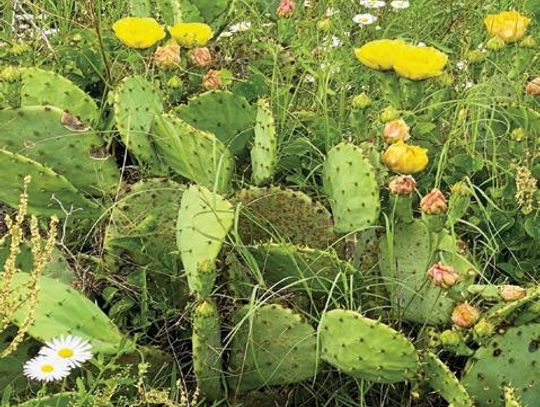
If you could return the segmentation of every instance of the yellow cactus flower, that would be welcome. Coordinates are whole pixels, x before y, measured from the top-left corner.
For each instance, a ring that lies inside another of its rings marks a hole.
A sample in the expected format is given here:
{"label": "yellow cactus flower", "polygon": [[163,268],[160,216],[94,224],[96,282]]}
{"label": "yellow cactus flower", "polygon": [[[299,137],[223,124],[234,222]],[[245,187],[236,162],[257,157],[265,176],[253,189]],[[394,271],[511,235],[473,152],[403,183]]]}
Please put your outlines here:
{"label": "yellow cactus flower", "polygon": [[202,47],[206,46],[209,40],[213,37],[213,33],[211,27],[203,23],[179,23],[168,29],[172,37],[182,46],[186,48]]}
{"label": "yellow cactus flower", "polygon": [[388,70],[393,68],[396,55],[399,53],[401,48],[407,45],[403,40],[395,40],[383,39],[381,40],[375,40],[367,43],[354,51],[356,57],[361,63],[370,68],[378,70]]}
{"label": "yellow cactus flower", "polygon": [[508,43],[517,41],[524,37],[528,26],[531,21],[531,19],[515,11],[508,11],[493,15],[489,15],[484,19],[484,23],[487,29],[490,34],[499,38]]}
{"label": "yellow cactus flower", "polygon": [[392,171],[403,174],[410,174],[417,173],[424,170],[428,163],[427,149],[422,148],[418,146],[408,145],[401,140],[389,146],[383,155],[383,160],[386,166]]}
{"label": "yellow cactus flower", "polygon": [[126,17],[116,21],[113,25],[113,30],[118,39],[125,45],[132,48],[143,49],[148,48],[164,38],[166,34],[162,26],[153,18]]}
{"label": "yellow cactus flower", "polygon": [[448,56],[442,52],[432,47],[416,46],[409,45],[405,47],[401,47],[401,52],[395,56],[394,69],[398,75],[413,80],[421,80],[442,75],[444,69],[448,61]]}

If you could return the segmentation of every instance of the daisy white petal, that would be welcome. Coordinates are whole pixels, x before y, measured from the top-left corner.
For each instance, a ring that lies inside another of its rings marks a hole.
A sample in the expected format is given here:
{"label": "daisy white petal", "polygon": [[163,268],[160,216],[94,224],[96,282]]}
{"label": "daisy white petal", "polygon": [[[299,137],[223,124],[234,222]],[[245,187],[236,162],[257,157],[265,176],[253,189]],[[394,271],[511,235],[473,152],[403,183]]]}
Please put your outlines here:
{"label": "daisy white petal", "polygon": [[78,367],[93,357],[91,350],[91,346],[89,342],[81,338],[74,336],[56,338],[46,343],[46,345],[40,351],[40,355],[50,357],[54,357],[65,360],[68,365],[72,367]]}
{"label": "daisy white petal", "polygon": [[405,9],[409,7],[410,6],[410,2],[407,0],[395,0],[390,3],[390,4],[392,8],[397,9]]}
{"label": "daisy white petal", "polygon": [[354,22],[362,26],[370,25],[376,22],[378,19],[377,17],[371,14],[367,13],[363,14],[359,14],[354,16],[353,19]]}
{"label": "daisy white petal", "polygon": [[360,3],[363,6],[369,8],[376,9],[380,8],[385,7],[386,4],[385,1],[373,0],[361,0]]}
{"label": "daisy white petal", "polygon": [[25,376],[33,380],[46,382],[59,381],[69,375],[71,368],[69,364],[65,360],[43,356],[38,356],[26,362],[23,367],[23,372]]}

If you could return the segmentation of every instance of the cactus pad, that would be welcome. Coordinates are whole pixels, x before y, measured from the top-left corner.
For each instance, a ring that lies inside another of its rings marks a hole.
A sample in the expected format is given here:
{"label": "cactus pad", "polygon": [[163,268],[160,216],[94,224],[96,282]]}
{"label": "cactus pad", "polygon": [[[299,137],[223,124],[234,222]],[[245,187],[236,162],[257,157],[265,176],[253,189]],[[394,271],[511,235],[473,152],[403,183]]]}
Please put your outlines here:
{"label": "cactus pad", "polygon": [[193,354],[193,364],[198,386],[203,396],[212,400],[216,400],[223,397],[222,381],[223,381],[223,367],[221,337],[221,329],[219,313],[215,305],[209,301],[204,301],[195,308],[193,318],[192,350]]}
{"label": "cactus pad", "polygon": [[235,156],[241,154],[245,151],[248,143],[253,138],[253,129],[255,125],[256,112],[245,98],[226,91],[211,91],[202,94],[191,99],[187,105],[181,105],[174,111],[179,117],[191,125],[196,128],[213,134],[227,146]]}
{"label": "cactus pad", "polygon": [[233,318],[233,322],[238,328],[234,333],[231,345],[231,355],[229,363],[229,375],[228,382],[230,387],[239,390],[249,390],[266,386],[292,384],[314,377],[317,373],[318,361],[315,330],[298,315],[289,310],[278,305],[268,304],[255,308],[246,305],[236,311]]}
{"label": "cactus pad", "polygon": [[354,232],[376,224],[380,212],[379,189],[377,182],[375,170],[364,155],[361,149],[349,143],[342,143],[329,150],[323,169],[323,183],[324,189],[329,198],[333,213],[336,232],[341,233]]}
{"label": "cactus pad", "polygon": [[271,187],[273,188],[255,188],[243,189],[236,193],[234,200],[243,204],[239,224],[239,232],[243,240],[247,244],[271,240],[282,240],[315,248],[327,248],[335,239],[331,216],[325,207],[319,203],[312,201],[310,197],[301,192]]}
{"label": "cactus pad", "polygon": [[152,136],[158,152],[164,164],[180,175],[208,188],[212,188],[216,184],[218,192],[224,192],[228,189],[234,166],[234,161],[227,147],[212,134],[195,129],[180,119],[167,115],[156,116],[156,118]]}
{"label": "cactus pad", "polygon": [[[74,392],[64,392],[56,394],[32,399],[17,405],[20,407],[70,407],[76,405],[80,399],[78,393]],[[88,402],[92,402],[93,397],[85,394],[84,399]]]}
{"label": "cactus pad", "polygon": [[21,106],[51,105],[59,108],[78,118],[84,123],[90,125],[94,125],[99,121],[100,113],[99,109],[94,100],[77,86],[67,79],[53,72],[35,68],[27,68],[22,71],[21,80],[22,80],[21,95]]}
{"label": "cactus pad", "polygon": [[484,346],[480,347],[468,361],[462,381],[465,387],[474,399],[478,407],[504,407],[503,385],[514,386],[516,395],[521,401],[524,406],[536,406],[540,397],[540,386],[538,386],[538,366],[540,366],[540,323],[509,328],[505,333],[494,335]]}
{"label": "cactus pad", "polygon": [[47,216],[56,215],[60,217],[66,217],[66,212],[71,212],[73,216],[86,217],[91,217],[96,214],[98,207],[95,203],[85,198],[67,179],[35,161],[18,154],[14,154],[8,151],[0,149],[0,179],[2,187],[0,191],[0,201],[5,203],[15,208],[18,207],[20,195],[23,191],[24,180],[25,176],[30,175],[33,181],[28,185],[29,205],[29,213]]}
{"label": "cactus pad", "polygon": [[256,185],[260,185],[269,181],[273,176],[277,166],[278,157],[277,154],[277,141],[276,128],[272,112],[268,99],[259,99],[257,105],[258,107],[254,132],[255,134],[251,153],[253,180]]}
{"label": "cactus pad", "polygon": [[224,15],[227,10],[229,5],[233,1],[229,0],[190,0],[190,3],[197,7],[205,21],[209,23],[214,23],[218,19]]}
{"label": "cactus pad", "polygon": [[388,326],[377,321],[366,318],[357,312],[335,309],[324,314],[319,325],[319,331],[321,354],[321,358],[343,372],[352,376],[376,382],[387,383],[393,383],[407,380],[413,378],[419,369],[419,359],[412,343],[402,334]]}
{"label": "cactus pad", "polygon": [[227,234],[233,225],[234,217],[234,212],[232,204],[219,195],[214,193],[203,187],[197,186],[192,186],[183,194],[178,215],[177,228],[177,243],[188,281],[190,291],[204,298],[210,295],[217,276],[217,272],[215,263]]}
{"label": "cactus pad", "polygon": [[120,176],[114,158],[108,156],[103,147],[103,140],[92,130],[79,122],[72,116],[55,107],[47,106],[33,106],[19,109],[8,109],[0,111],[0,147],[15,153],[21,154],[46,166],[66,178],[77,188],[84,193],[96,196],[110,192],[117,186]]}

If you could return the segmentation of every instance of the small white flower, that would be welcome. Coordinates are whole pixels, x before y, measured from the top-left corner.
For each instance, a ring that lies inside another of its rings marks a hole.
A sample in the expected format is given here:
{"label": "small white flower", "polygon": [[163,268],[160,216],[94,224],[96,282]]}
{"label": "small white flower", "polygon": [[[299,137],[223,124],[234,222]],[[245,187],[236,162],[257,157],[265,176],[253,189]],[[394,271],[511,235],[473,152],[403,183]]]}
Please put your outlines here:
{"label": "small white flower", "polygon": [[410,6],[410,2],[407,0],[395,0],[390,3],[390,4],[392,8],[397,9],[405,9],[409,7]]}
{"label": "small white flower", "polygon": [[71,368],[67,361],[61,359],[42,356],[38,356],[28,361],[24,364],[23,371],[24,375],[29,378],[34,380],[48,382],[61,380],[69,375]]}
{"label": "small white flower", "polygon": [[456,66],[458,70],[462,70],[466,68],[466,62],[464,61],[461,61],[457,62]]}
{"label": "small white flower", "polygon": [[64,360],[72,367],[78,367],[93,357],[91,350],[91,346],[89,342],[78,337],[72,336],[65,337],[56,338],[46,343],[44,347],[40,350],[39,354],[46,357],[53,358],[58,358]]}
{"label": "small white flower", "polygon": [[338,12],[335,8],[331,7],[328,7],[325,12],[325,16],[328,17],[330,17],[338,13]]}
{"label": "small white flower", "polygon": [[312,75],[308,74],[306,74],[305,77],[305,81],[309,83],[315,83],[316,79]]}
{"label": "small white flower", "polygon": [[369,8],[377,9],[380,8],[385,7],[386,4],[385,1],[371,0],[361,0],[360,3],[363,6]]}
{"label": "small white flower", "polygon": [[354,22],[362,26],[366,26],[375,23],[378,19],[377,17],[371,14],[367,13],[363,14],[359,14],[354,16],[353,19]]}
{"label": "small white flower", "polygon": [[340,38],[336,36],[332,36],[331,40],[332,46],[332,47],[337,48],[341,46],[342,44],[342,40]]}
{"label": "small white flower", "polygon": [[416,45],[419,47],[426,47],[426,44],[424,42],[420,42]]}
{"label": "small white flower", "polygon": [[378,24],[375,28],[375,30],[380,31],[378,30],[382,30],[382,27],[379,25]]}
{"label": "small white flower", "polygon": [[313,6],[312,1],[310,0],[304,0],[304,4],[303,2],[304,7],[305,7],[309,8]]}
{"label": "small white flower", "polygon": [[243,32],[247,31],[252,28],[252,23],[249,21],[243,21],[232,25],[229,27],[229,31],[232,33]]}

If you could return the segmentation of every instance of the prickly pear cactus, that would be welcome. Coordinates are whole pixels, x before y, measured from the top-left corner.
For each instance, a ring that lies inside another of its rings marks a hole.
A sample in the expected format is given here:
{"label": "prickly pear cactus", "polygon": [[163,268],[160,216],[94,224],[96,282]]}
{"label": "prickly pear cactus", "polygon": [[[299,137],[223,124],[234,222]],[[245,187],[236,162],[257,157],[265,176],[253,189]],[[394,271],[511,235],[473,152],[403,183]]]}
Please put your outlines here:
{"label": "prickly pear cactus", "polygon": [[193,316],[193,320],[192,349],[194,370],[198,386],[203,396],[212,400],[216,400],[223,397],[223,391],[222,387],[223,379],[223,362],[222,355],[223,351],[221,341],[221,327],[219,314],[215,304],[210,299],[196,306]]}
{"label": "prickly pear cactus", "polygon": [[177,228],[177,244],[187,277],[190,290],[192,293],[204,298],[208,297],[212,291],[217,276],[216,261],[227,234],[233,225],[234,217],[233,205],[228,201],[219,195],[199,186],[192,186],[183,194],[178,215]]}
{"label": "prickly pear cactus", "polygon": [[503,389],[504,385],[515,387],[515,396],[519,398],[523,405],[528,407],[537,406],[540,399],[540,392],[538,368],[540,364],[540,324],[530,324],[516,327],[511,327],[505,332],[496,334],[486,343],[476,351],[473,357],[469,359],[462,380],[463,384],[473,398],[478,407],[505,407]]}
{"label": "prickly pear cactus", "polygon": [[[88,340],[92,345],[94,352],[108,354],[117,354],[123,345],[128,349],[133,346],[96,304],[91,301],[78,291],[65,284],[47,277],[41,277],[39,283],[40,291],[39,298],[34,313],[34,320],[27,332],[29,336],[42,342],[64,335],[74,335]],[[29,310],[29,304],[25,301],[28,295],[28,284],[30,280],[30,274],[20,272],[14,275],[13,282],[14,302],[22,301],[11,322],[17,326],[24,322]]]}
{"label": "prickly pear cactus", "polygon": [[94,217],[98,211],[98,205],[86,198],[65,178],[39,163],[21,155],[0,149],[0,182],[2,186],[0,190],[0,201],[14,208],[18,207],[20,195],[22,194],[25,176],[30,175],[34,181],[28,185],[29,204],[28,209],[31,214],[48,216],[55,215],[59,217],[65,217],[69,211],[71,216],[82,217]]}
{"label": "prickly pear cactus", "polygon": [[216,25],[217,21],[223,18],[227,11],[229,6],[233,2],[230,0],[190,0],[190,3],[194,5],[200,12],[204,20],[205,21],[214,25]]}
{"label": "prickly pear cactus", "polygon": [[276,169],[278,160],[277,151],[277,146],[278,142],[276,132],[276,128],[269,101],[266,99],[259,99],[255,126],[253,146],[251,152],[252,170],[253,180],[256,185],[261,185],[271,180]]}
{"label": "prickly pear cactus", "polygon": [[228,146],[234,155],[239,155],[244,153],[253,136],[253,129],[255,125],[256,117],[256,112],[246,99],[230,92],[222,91],[211,91],[202,94],[191,99],[188,104],[182,105],[175,109],[175,113],[182,119],[191,125],[196,128],[213,134],[227,146]]}
{"label": "prickly pear cactus", "polygon": [[99,121],[100,113],[98,106],[93,99],[77,86],[67,79],[53,72],[35,68],[26,68],[22,71],[21,80],[22,84],[21,91],[21,106],[33,106],[48,105],[55,106],[78,118],[83,124],[90,125],[95,125]]}
{"label": "prickly pear cactus", "polygon": [[426,350],[422,355],[423,368],[425,379],[429,385],[449,403],[453,406],[458,407],[473,407],[474,404],[469,395],[465,389],[456,377],[444,363],[434,354]]}
{"label": "prickly pear cactus", "polygon": [[267,304],[259,307],[246,305],[234,312],[233,323],[237,329],[232,340],[229,367],[228,383],[230,388],[242,391],[260,388],[266,386],[292,384],[308,379],[316,375],[319,363],[318,359],[316,337],[314,328],[290,310],[274,304]]}
{"label": "prickly pear cactus", "polygon": [[139,76],[134,76],[125,78],[115,91],[113,96],[114,114],[116,125],[122,141],[140,162],[140,164],[148,166],[151,171],[158,174],[162,173],[161,164],[158,159],[152,145],[149,135],[155,117],[163,112],[163,107],[161,99],[153,85],[144,78]]}
{"label": "prickly pear cactus", "polygon": [[376,224],[380,211],[379,188],[377,184],[375,170],[364,156],[361,149],[349,143],[341,143],[329,151],[323,169],[323,183],[324,189],[329,198],[333,213],[336,232],[341,233],[354,232]]}
{"label": "prickly pear cactus", "polygon": [[244,243],[252,243],[271,240],[282,240],[315,248],[327,248],[335,239],[331,215],[323,205],[314,201],[307,195],[299,191],[271,187],[269,188],[251,188],[238,191],[233,200],[242,204],[238,229]]}
{"label": "prickly pear cactus", "polygon": [[234,167],[234,160],[228,148],[212,134],[194,128],[182,120],[170,115],[156,116],[152,137],[160,157],[164,164],[180,175],[201,185],[212,189],[215,185],[218,192],[224,192],[228,190]]}
{"label": "prickly pear cactus", "polygon": [[18,109],[8,109],[0,111],[0,147],[41,163],[66,178],[77,188],[88,195],[97,196],[111,192],[118,184],[120,177],[114,158],[110,157],[103,146],[103,140],[92,130],[73,116],[56,107],[46,106],[34,106]]}
{"label": "prickly pear cactus", "polygon": [[[161,20],[170,26],[183,21],[184,8],[180,0],[155,0],[157,11]],[[190,18],[185,20],[186,21],[194,22],[195,20]]]}
{"label": "prickly pear cactus", "polygon": [[511,387],[505,385],[504,390],[505,407],[523,407],[523,406],[519,400],[515,393],[515,389]]}
{"label": "prickly pear cactus", "polygon": [[151,15],[152,9],[152,5],[150,0],[129,0],[129,13],[131,16],[142,17],[147,17]]}
{"label": "prickly pear cactus", "polygon": [[352,376],[380,383],[393,383],[412,379],[416,374],[420,366],[418,355],[413,345],[403,334],[380,322],[369,319],[356,312],[352,311],[335,309],[324,314],[319,325],[319,331],[321,358],[343,372]]}

